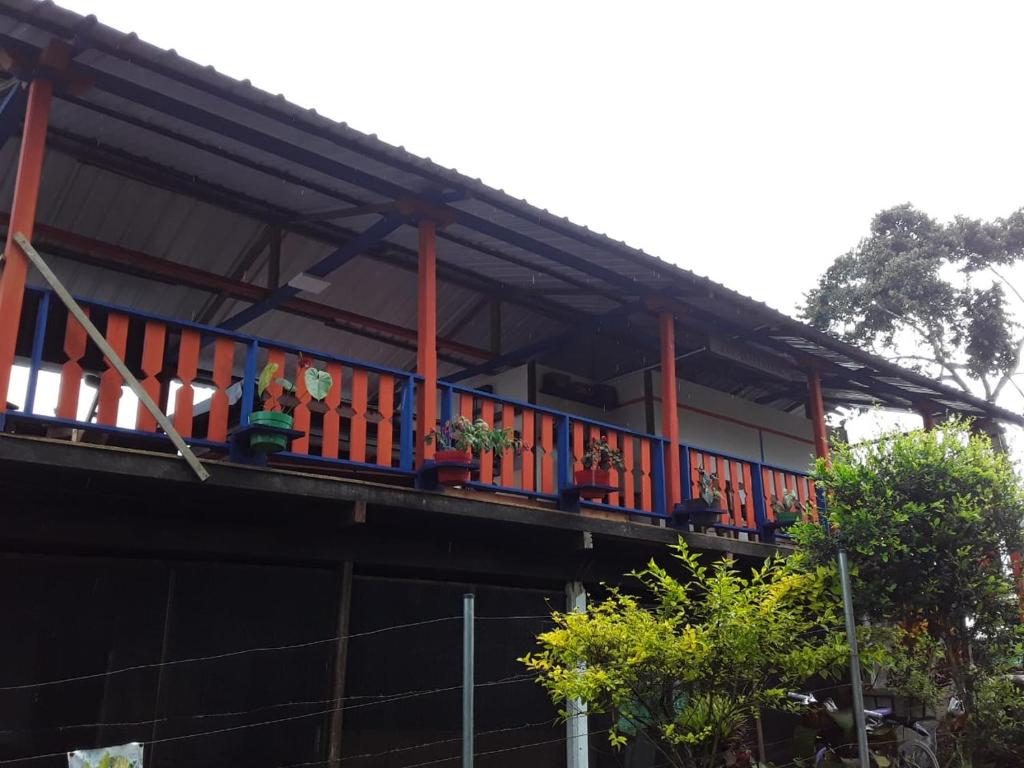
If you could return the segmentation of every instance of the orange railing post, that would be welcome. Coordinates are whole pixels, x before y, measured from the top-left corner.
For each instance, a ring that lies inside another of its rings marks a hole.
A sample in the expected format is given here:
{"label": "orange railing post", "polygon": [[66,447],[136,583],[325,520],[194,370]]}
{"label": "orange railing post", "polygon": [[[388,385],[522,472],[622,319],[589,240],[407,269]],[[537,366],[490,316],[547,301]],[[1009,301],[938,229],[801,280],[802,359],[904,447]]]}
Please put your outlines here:
{"label": "orange railing post", "polygon": [[661,311],[659,317],[661,360],[662,434],[666,440],[665,471],[667,509],[671,510],[682,501],[681,490],[681,476],[679,419],[677,401],[676,357],[674,315],[669,311]]}
{"label": "orange railing post", "polygon": [[28,259],[14,240],[15,233],[22,232],[30,241],[32,237],[43,164],[46,137],[53,92],[52,74],[66,69],[71,50],[62,43],[53,42],[42,54],[40,60],[40,73],[29,84],[27,102],[19,160],[0,281],[0,413],[6,412],[8,392],[29,265]]}
{"label": "orange railing post", "polygon": [[437,416],[436,284],[436,224],[430,220],[420,220],[418,227],[419,232],[417,354],[417,373],[423,378],[417,389],[417,421],[416,450],[417,466],[434,457],[434,444],[424,444],[424,436],[435,427]]}
{"label": "orange railing post", "polygon": [[807,377],[814,442],[815,453],[816,457],[828,460],[830,457],[820,374],[813,369],[808,372]]}

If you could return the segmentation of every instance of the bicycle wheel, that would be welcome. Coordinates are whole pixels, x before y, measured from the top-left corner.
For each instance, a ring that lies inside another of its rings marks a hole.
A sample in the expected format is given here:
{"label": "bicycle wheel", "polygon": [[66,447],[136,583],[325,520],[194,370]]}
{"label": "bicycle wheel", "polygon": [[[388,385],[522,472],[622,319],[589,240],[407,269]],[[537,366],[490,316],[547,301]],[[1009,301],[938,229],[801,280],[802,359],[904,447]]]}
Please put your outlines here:
{"label": "bicycle wheel", "polygon": [[903,768],[941,768],[937,758],[930,748],[920,742],[905,744],[899,749],[899,765]]}

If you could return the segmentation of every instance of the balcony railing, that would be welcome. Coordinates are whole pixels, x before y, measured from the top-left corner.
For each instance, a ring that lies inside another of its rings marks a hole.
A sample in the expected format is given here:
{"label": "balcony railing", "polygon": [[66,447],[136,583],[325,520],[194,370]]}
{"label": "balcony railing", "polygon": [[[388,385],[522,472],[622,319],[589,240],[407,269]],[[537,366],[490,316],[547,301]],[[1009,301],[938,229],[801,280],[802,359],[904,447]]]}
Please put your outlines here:
{"label": "balcony railing", "polygon": [[[231,430],[246,425],[251,411],[259,408],[255,384],[258,373],[268,362],[279,365],[277,374],[297,383],[294,428],[302,433],[280,457],[288,461],[314,463],[324,469],[413,477],[415,447],[420,431],[415,412],[416,374],[321,352],[307,346],[290,344],[143,312],[103,302],[80,299],[82,307],[191,446],[212,455],[227,455]],[[601,435],[623,452],[624,470],[612,472],[612,490],[603,501],[584,502],[585,507],[659,519],[671,517],[666,498],[666,441],[660,437],[442,381],[438,387],[441,421],[460,414],[514,430],[523,440],[522,452],[480,456],[479,476],[473,487],[554,502],[572,482],[588,441]],[[105,433],[127,445],[167,441],[150,413],[126,396],[123,380],[89,340],[83,328],[47,290],[28,290],[21,325],[22,350],[30,352],[24,408],[7,414],[8,420],[59,435],[74,430]],[[771,501],[792,490],[803,503],[817,499],[813,481],[805,474],[685,444],[680,447],[684,499],[699,494],[699,470],[715,473],[727,515],[718,529],[763,535],[774,518]],[[328,371],[335,384],[321,404],[305,393],[300,360]],[[45,377],[53,414],[37,406]],[[82,386],[95,387],[91,404],[83,414]]]}

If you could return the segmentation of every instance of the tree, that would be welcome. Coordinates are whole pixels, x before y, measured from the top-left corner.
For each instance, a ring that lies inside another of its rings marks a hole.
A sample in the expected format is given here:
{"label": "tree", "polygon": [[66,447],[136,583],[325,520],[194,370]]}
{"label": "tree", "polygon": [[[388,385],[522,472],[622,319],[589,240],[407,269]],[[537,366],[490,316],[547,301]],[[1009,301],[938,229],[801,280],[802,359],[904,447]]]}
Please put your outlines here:
{"label": "tree", "polygon": [[899,673],[919,690],[931,690],[936,699],[953,694],[963,703],[966,720],[961,747],[990,719],[979,714],[990,709],[992,686],[1020,659],[1022,638],[1019,608],[1007,564],[1010,553],[1021,548],[1024,522],[1024,496],[1007,455],[994,450],[987,436],[972,434],[964,422],[951,421],[933,430],[889,434],[866,445],[837,445],[830,464],[819,459],[815,480],[826,493],[829,528],[801,524],[793,531],[809,564],[833,562],[838,546],[847,549],[853,569],[852,582],[856,609],[877,624],[899,626],[908,654]]}
{"label": "tree", "polygon": [[1002,269],[1024,259],[1024,208],[1006,218],[988,222],[961,217],[942,225],[908,203],[882,211],[872,219],[869,235],[830,266],[808,295],[800,315],[810,323],[853,344],[900,362],[972,394],[981,390],[988,401],[995,402],[1018,371],[1024,349],[1024,335],[1013,319],[1013,303],[1024,304],[1024,296],[1005,279]]}
{"label": "tree", "polygon": [[682,541],[672,549],[684,580],[679,580],[652,561],[644,570],[631,574],[638,580],[642,598],[613,588],[608,598],[579,613],[555,613],[556,628],[537,637],[541,650],[522,659],[558,704],[573,700],[583,700],[591,713],[611,714],[615,719],[609,735],[612,744],[620,746],[632,738],[650,741],[669,765],[684,768],[719,768],[727,751],[739,747],[751,722],[761,708],[786,708],[786,692],[803,686],[812,675],[832,676],[841,673],[848,658],[835,573],[827,566],[793,570],[774,560],[744,577],[727,558],[705,567]]}

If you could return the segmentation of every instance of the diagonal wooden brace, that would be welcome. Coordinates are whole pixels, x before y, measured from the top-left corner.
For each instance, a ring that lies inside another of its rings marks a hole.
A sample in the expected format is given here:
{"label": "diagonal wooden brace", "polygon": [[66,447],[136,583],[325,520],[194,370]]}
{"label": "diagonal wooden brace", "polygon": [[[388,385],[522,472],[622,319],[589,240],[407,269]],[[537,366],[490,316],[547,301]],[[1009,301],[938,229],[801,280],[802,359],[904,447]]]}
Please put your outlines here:
{"label": "diagonal wooden brace", "polygon": [[17,232],[14,236],[14,240],[58,296],[70,312],[83,327],[92,340],[144,406],[153,416],[200,480],[204,481],[209,478],[209,474],[167,417],[146,391],[71,295],[48,266],[23,233]]}

